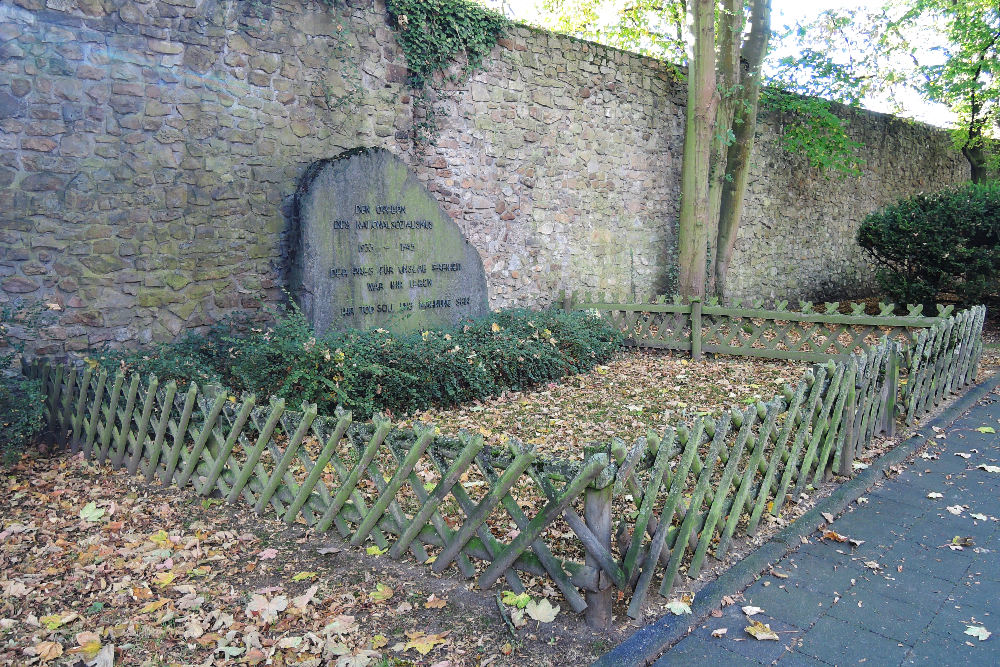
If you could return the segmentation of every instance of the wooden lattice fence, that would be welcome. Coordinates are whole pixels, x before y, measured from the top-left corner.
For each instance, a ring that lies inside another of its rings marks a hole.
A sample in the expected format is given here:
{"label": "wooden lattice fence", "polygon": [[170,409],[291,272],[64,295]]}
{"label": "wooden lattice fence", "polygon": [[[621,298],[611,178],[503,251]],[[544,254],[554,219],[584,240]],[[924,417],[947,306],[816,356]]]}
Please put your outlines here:
{"label": "wooden lattice fence", "polygon": [[705,353],[823,362],[831,358],[845,357],[868,348],[884,336],[908,344],[914,341],[916,331],[946,320],[953,310],[953,306],[938,306],[938,316],[930,317],[922,315],[923,306],[909,306],[907,316],[895,316],[895,304],[879,304],[879,315],[866,315],[864,303],[850,304],[850,314],[841,313],[839,303],[826,303],[820,309],[810,302],[800,302],[798,311],[788,310],[786,301],[779,301],[772,309],[765,309],[761,300],[744,307],[738,300],[729,306],[721,306],[716,299],[684,303],[678,298],[669,304],[662,296],[646,302],[616,302],[611,299],[602,300],[590,295],[573,294],[562,299],[563,307],[572,310],[596,310],[626,334],[626,343],[633,346],[688,351],[696,358]]}
{"label": "wooden lattice fence", "polygon": [[[202,494],[243,502],[290,523],[299,521],[322,531],[333,529],[353,545],[371,544],[394,559],[409,555],[440,573],[451,568],[486,589],[503,577],[503,587],[524,592],[523,575],[546,577],[560,590],[568,606],[597,627],[607,627],[617,591],[623,593],[629,616],[638,617],[655,580],[660,594],[668,594],[682,575],[697,576],[708,557],[723,558],[737,537],[754,535],[766,514],[776,516],[831,474],[851,475],[854,461],[879,431],[892,431],[898,410],[912,421],[975,377],[984,311],[980,308],[941,319],[919,334],[912,349],[888,338],[855,354],[841,355],[807,371],[801,381],[766,403],[650,433],[630,446],[619,440],[589,448],[583,461],[548,459],[512,437],[505,449],[485,447],[480,436],[443,437],[430,427],[403,430],[382,419],[358,425],[348,413],[321,417],[310,404],[291,410],[281,398],[259,404],[254,396],[235,397],[218,387],[178,386],[148,376],[34,362],[28,372],[44,381],[50,430],[59,444],[90,459]],[[900,384],[901,366],[908,381]]]}

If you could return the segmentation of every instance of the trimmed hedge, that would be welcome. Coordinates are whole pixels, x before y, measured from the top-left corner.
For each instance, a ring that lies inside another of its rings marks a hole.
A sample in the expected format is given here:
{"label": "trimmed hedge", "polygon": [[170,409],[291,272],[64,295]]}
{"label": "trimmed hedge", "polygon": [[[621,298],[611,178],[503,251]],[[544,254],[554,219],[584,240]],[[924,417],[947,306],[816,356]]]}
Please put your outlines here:
{"label": "trimmed hedge", "polygon": [[291,400],[316,403],[322,412],[331,413],[337,404],[352,411],[357,419],[369,419],[376,412],[399,416],[434,405],[446,406],[491,396],[506,390],[520,390],[570,374],[584,372],[608,360],[621,345],[621,333],[598,316],[582,312],[509,310],[450,329],[402,335],[383,330],[335,332],[317,338],[302,313],[295,307],[273,314],[273,321],[263,323],[236,317],[213,327],[206,335],[190,334],[179,341],[144,350],[105,351],[95,357],[109,371],[119,367],[157,375],[163,381],[219,383],[236,392],[252,392],[259,397],[274,395]]}
{"label": "trimmed hedge", "polygon": [[899,303],[934,304],[941,293],[953,293],[964,306],[983,303],[1000,295],[1000,183],[973,184],[928,194],[915,195],[868,216],[859,229],[858,242],[876,262],[877,278],[883,290]]}

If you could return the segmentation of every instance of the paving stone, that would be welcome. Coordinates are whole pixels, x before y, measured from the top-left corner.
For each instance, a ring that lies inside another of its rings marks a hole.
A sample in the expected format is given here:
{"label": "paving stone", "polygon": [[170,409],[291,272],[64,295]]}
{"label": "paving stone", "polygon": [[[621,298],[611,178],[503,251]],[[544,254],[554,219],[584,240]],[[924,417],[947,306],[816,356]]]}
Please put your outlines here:
{"label": "paving stone", "polygon": [[[837,665],[855,664],[863,660],[870,660],[874,665],[900,664],[910,647],[900,645],[898,641],[890,639],[843,620],[829,616],[823,616],[804,637],[800,647],[796,648],[796,653],[801,653],[812,657],[829,660],[834,659]],[[871,660],[876,655],[878,660]]]}
{"label": "paving stone", "polygon": [[849,566],[839,555],[834,559],[819,557],[810,553],[804,553],[800,552],[787,557],[775,567],[781,571],[790,573],[790,585],[832,597],[834,593],[842,594],[852,586],[857,574],[854,568]]}
{"label": "paving stone", "polygon": [[785,654],[778,660],[777,665],[784,667],[826,667],[832,663],[827,662],[814,657],[799,653],[793,651]]}
{"label": "paving stone", "polygon": [[884,596],[871,589],[858,586],[854,588],[829,610],[829,615],[859,626],[887,638],[896,640],[911,646],[931,621],[935,612],[940,604],[940,596],[926,604],[913,604]]}
{"label": "paving stone", "polygon": [[929,667],[939,667],[943,665],[995,665],[1000,663],[1000,645],[995,642],[991,644],[989,640],[981,642],[968,636],[969,642],[948,639],[929,633],[923,636],[904,659],[902,665],[921,665]]}
{"label": "paving stone", "polygon": [[819,594],[790,584],[772,578],[769,586],[764,586],[765,580],[759,581],[744,592],[744,604],[760,607],[771,617],[778,618],[801,629],[806,629],[831,607],[833,598],[829,595]]}
{"label": "paving stone", "polygon": [[724,648],[717,640],[713,642],[697,637],[691,637],[685,639],[678,645],[671,649],[654,663],[654,667],[688,666],[701,663],[711,665],[758,665],[763,663],[738,655]]}

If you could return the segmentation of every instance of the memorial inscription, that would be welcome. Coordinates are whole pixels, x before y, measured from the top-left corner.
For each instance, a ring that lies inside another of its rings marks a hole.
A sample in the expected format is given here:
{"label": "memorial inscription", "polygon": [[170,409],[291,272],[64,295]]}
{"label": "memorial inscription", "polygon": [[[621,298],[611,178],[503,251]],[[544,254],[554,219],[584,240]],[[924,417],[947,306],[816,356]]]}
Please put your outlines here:
{"label": "memorial inscription", "polygon": [[383,328],[399,331],[425,330],[445,327],[488,313],[485,273],[477,251],[401,161],[384,149],[355,150],[311,165],[303,177],[296,195],[297,243],[291,275],[292,288],[298,302],[316,330],[359,328]]}

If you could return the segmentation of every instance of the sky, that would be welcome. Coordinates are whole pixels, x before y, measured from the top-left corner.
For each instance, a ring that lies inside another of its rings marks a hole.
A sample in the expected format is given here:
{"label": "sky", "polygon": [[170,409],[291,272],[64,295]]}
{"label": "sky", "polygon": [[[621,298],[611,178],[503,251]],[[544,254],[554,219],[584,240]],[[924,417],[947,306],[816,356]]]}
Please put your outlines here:
{"label": "sky", "polygon": [[[885,0],[866,1],[862,0],[772,0],[772,27],[777,33],[785,26],[808,20],[825,10],[832,9],[844,10],[880,7]],[[914,92],[908,99],[904,99],[906,110],[906,116],[941,127],[951,126],[954,115],[945,106],[928,104]],[[507,14],[516,20],[527,22],[535,22],[541,11],[541,0],[479,0],[485,4],[497,8],[503,6]],[[864,106],[875,111],[893,113],[887,100],[874,98],[865,101]]]}

